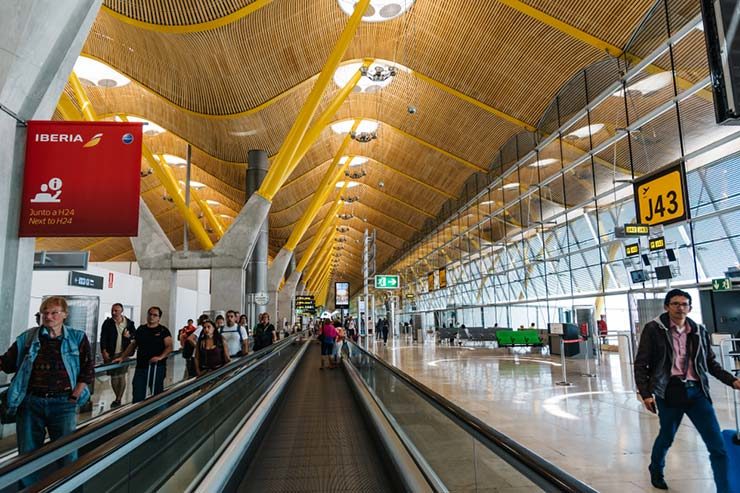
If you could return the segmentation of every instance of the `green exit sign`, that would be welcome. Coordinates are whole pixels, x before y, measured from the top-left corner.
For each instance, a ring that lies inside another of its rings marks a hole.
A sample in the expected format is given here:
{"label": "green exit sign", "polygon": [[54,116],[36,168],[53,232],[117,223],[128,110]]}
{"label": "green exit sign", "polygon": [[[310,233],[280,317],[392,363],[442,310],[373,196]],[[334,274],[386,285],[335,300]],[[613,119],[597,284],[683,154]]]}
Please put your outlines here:
{"label": "green exit sign", "polygon": [[721,278],[717,279],[712,279],[712,287],[714,291],[727,291],[732,289],[732,281],[727,278]]}
{"label": "green exit sign", "polygon": [[375,275],[375,288],[380,289],[398,289],[400,286],[399,276],[395,275]]}

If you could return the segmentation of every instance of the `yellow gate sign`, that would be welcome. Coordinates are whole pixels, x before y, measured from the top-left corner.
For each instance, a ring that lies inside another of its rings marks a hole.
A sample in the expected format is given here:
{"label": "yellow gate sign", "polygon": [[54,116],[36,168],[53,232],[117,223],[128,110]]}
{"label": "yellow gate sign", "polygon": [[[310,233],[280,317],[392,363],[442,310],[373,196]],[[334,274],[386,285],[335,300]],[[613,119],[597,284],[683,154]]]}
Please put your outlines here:
{"label": "yellow gate sign", "polygon": [[669,224],[685,220],[689,217],[687,202],[686,176],[683,162],[679,162],[656,173],[637,179],[634,184],[634,198],[636,210],[636,222],[649,225]]}

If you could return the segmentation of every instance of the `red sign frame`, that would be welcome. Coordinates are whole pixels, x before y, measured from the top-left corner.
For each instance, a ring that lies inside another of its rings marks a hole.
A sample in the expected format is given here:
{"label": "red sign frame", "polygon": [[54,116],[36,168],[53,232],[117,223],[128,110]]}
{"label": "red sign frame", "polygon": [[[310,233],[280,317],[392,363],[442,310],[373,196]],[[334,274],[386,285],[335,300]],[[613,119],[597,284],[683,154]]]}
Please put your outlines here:
{"label": "red sign frame", "polygon": [[25,167],[19,230],[19,237],[94,237],[137,236],[141,177],[142,122],[98,122],[28,121]]}

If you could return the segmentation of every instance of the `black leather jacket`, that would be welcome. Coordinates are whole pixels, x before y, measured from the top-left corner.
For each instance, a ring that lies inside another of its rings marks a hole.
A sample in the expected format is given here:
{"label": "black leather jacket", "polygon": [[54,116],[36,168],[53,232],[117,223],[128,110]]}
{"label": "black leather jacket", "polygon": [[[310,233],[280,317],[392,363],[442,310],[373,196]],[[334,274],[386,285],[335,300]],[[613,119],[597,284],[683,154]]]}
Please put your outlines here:
{"label": "black leather jacket", "polygon": [[[670,378],[674,359],[673,344],[669,332],[670,322],[668,313],[664,313],[645,325],[640,339],[638,351],[634,364],[634,373],[638,391],[643,398],[648,398],[655,395],[664,399],[666,387]],[[731,387],[736,379],[732,374],[722,369],[711,348],[711,343],[709,334],[705,327],[687,317],[687,322],[691,328],[687,341],[695,372],[700,380],[700,385],[705,395],[709,398],[709,388],[708,373]]]}
{"label": "black leather jacket", "polygon": [[[111,358],[113,358],[116,345],[118,334],[116,327],[115,322],[112,318],[107,318],[103,323],[101,328],[100,345],[101,354],[105,350]],[[122,351],[126,349],[130,343],[135,332],[136,328],[132,320],[127,319],[127,325],[126,330],[128,333],[128,337],[124,336],[122,340],[121,349]]]}

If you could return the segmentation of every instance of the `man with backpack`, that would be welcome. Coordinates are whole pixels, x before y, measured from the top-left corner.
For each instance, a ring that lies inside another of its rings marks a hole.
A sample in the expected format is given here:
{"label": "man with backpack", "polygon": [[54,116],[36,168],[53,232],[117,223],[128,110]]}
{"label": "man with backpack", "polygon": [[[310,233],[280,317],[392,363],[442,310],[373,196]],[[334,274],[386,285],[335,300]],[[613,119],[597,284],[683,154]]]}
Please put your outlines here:
{"label": "man with backpack", "polygon": [[221,328],[220,332],[228,353],[232,357],[246,355],[248,354],[248,335],[245,328],[237,324],[237,313],[231,309],[226,312],[226,325]]}
{"label": "man with backpack", "polygon": [[260,314],[259,322],[255,327],[253,332],[254,340],[254,352],[267,347],[276,341],[276,336],[275,327],[270,322],[270,315],[266,312]]}

